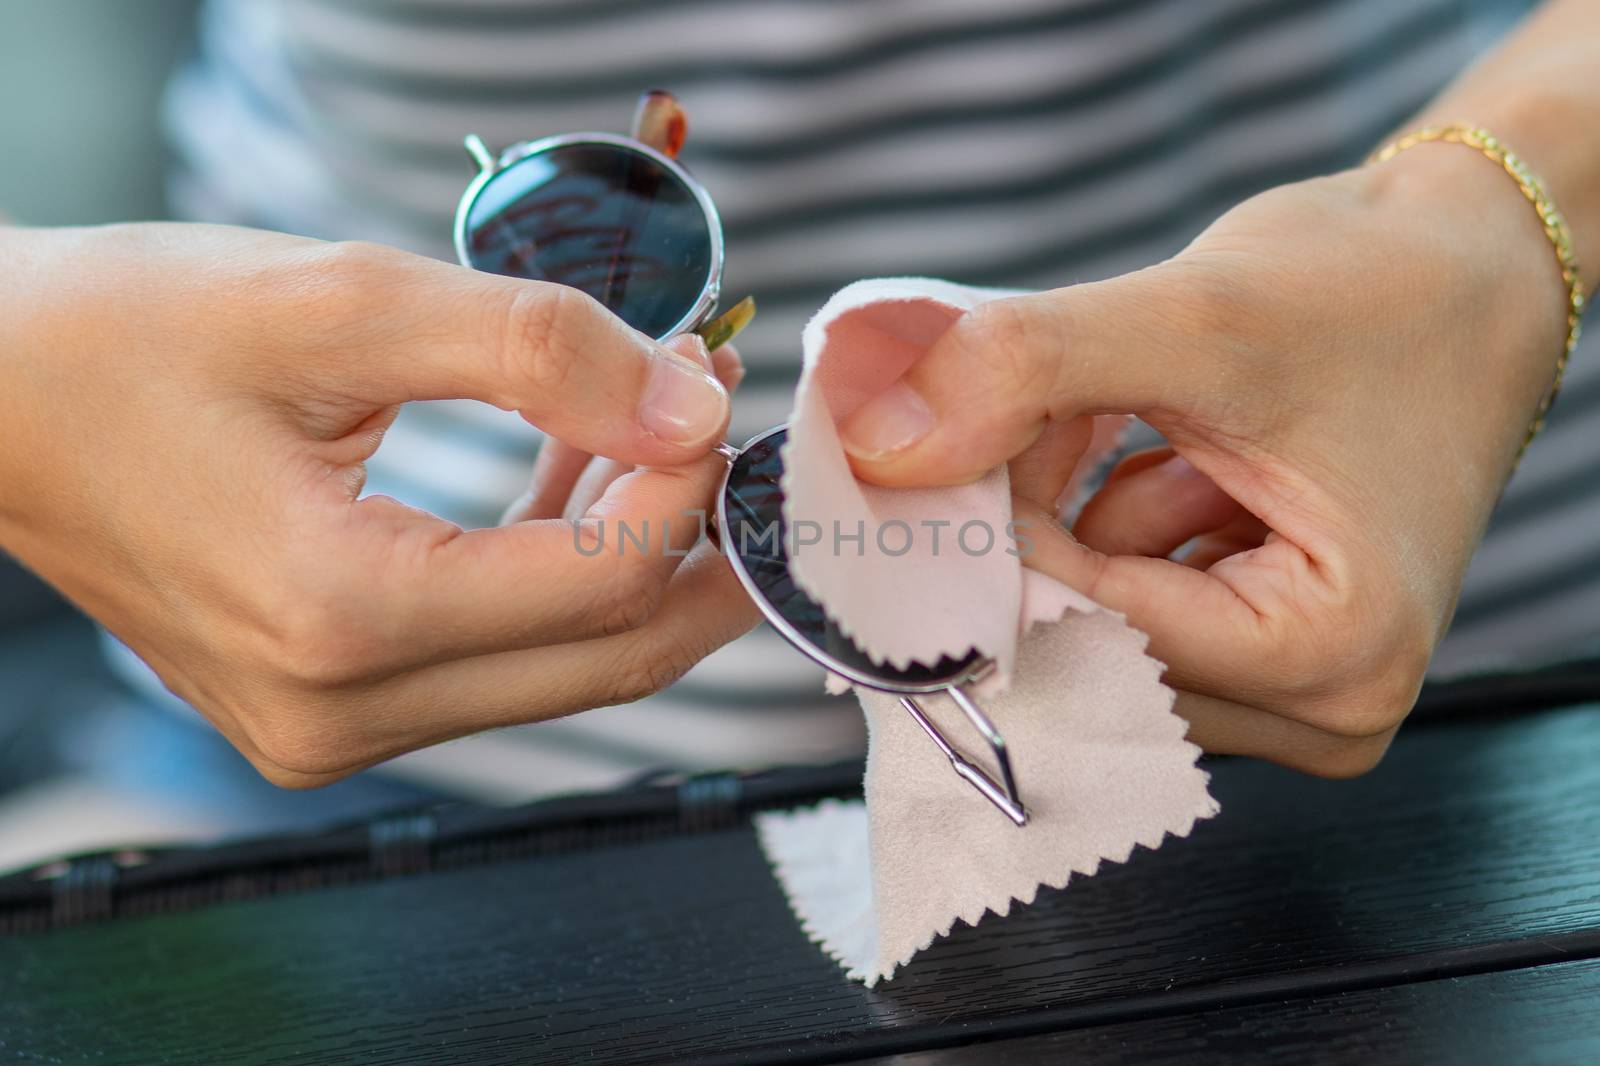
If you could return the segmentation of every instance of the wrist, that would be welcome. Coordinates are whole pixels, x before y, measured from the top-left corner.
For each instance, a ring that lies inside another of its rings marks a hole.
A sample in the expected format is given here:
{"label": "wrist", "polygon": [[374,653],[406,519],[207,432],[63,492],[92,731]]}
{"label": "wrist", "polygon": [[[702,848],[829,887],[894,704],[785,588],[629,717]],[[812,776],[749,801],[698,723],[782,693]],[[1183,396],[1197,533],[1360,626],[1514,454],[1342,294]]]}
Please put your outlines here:
{"label": "wrist", "polygon": [[1458,367],[1480,379],[1484,413],[1503,413],[1520,449],[1535,413],[1548,396],[1566,349],[1569,291],[1556,250],[1534,204],[1502,164],[1471,144],[1434,141],[1416,144],[1366,169],[1374,204],[1399,226],[1420,227],[1421,240],[1434,251],[1424,270],[1422,293],[1431,305],[1428,310],[1463,340],[1460,351],[1472,364]]}
{"label": "wrist", "polygon": [[1600,139],[1591,135],[1600,116],[1592,104],[1566,89],[1537,84],[1519,84],[1509,88],[1498,86],[1450,93],[1396,133],[1401,134],[1420,127],[1465,121],[1490,131],[1513,150],[1541,180],[1571,228],[1576,259],[1591,281],[1600,269]]}

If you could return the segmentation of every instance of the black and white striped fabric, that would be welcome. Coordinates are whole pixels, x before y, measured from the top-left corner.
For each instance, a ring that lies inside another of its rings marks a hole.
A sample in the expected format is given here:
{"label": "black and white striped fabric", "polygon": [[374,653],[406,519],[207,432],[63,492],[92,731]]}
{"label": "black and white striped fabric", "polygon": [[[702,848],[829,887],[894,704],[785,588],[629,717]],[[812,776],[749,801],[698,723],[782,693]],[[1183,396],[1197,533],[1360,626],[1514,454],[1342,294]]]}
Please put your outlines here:
{"label": "black and white striped fabric", "polygon": [[[706,183],[724,214],[729,250],[727,294],[756,294],[762,312],[740,344],[751,372],[736,405],[735,437],[779,422],[788,412],[802,322],[836,287],[865,275],[928,274],[973,283],[1045,288],[1138,268],[1171,254],[1229,205],[1268,186],[1352,165],[1511,25],[1526,4],[1484,0],[588,0],[214,0],[205,17],[198,58],[173,83],[167,117],[183,165],[172,186],[177,206],[191,217],[242,222],[325,237],[374,239],[448,258],[451,212],[471,172],[460,138],[477,131],[494,147],[550,133],[623,129],[641,89],[668,87],[685,101],[692,129],[683,160]],[[1472,571],[1455,629],[1435,664],[1442,672],[1561,654],[1600,632],[1600,351],[1590,342],[1574,358],[1567,392],[1512,487]],[[470,524],[486,524],[523,488],[535,435],[517,418],[470,403],[443,402],[406,409],[371,465],[371,487]],[[694,700],[760,702],[801,699],[815,675],[759,636],[691,675],[683,694]]]}

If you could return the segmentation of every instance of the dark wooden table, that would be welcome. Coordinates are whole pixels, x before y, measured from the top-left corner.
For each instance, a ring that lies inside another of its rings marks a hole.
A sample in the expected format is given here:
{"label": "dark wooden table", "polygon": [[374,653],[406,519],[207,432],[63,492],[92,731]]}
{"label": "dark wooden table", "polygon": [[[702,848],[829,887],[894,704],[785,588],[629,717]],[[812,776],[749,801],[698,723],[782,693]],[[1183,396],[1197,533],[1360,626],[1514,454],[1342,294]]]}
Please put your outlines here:
{"label": "dark wooden table", "polygon": [[1212,765],[1223,814],[1183,839],[1053,893],[1013,917],[960,928],[877,991],[850,983],[799,932],[747,826],[749,808],[846,788],[849,772],[660,788],[607,801],[491,815],[446,812],[301,842],[273,842],[214,859],[184,852],[103,884],[86,868],[58,881],[48,915],[39,888],[0,883],[0,919],[52,927],[0,938],[0,1060],[147,1064],[656,1062],[1133,1063],[1289,1062],[1600,1063],[1600,703],[1552,710],[1413,722],[1378,771],[1354,782],[1323,782],[1247,761]]}

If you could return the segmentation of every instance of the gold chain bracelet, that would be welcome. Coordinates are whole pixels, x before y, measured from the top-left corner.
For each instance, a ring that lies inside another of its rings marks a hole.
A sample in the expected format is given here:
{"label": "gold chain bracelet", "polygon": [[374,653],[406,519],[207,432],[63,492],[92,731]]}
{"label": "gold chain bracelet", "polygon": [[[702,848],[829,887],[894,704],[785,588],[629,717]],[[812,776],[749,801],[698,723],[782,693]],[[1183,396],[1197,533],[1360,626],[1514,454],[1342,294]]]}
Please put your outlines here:
{"label": "gold chain bracelet", "polygon": [[1429,142],[1445,142],[1463,144],[1478,151],[1502,167],[1517,183],[1523,194],[1536,210],[1546,235],[1554,247],[1563,280],[1568,290],[1567,333],[1564,347],[1559,356],[1552,385],[1540,403],[1517,457],[1518,461],[1544,425],[1546,416],[1559,391],[1569,358],[1579,339],[1585,302],[1585,293],[1574,253],[1570,231],[1564,218],[1554,204],[1543,184],[1511,149],[1487,130],[1463,122],[1427,127],[1405,134],[1372,154],[1368,163],[1381,163],[1416,145]]}

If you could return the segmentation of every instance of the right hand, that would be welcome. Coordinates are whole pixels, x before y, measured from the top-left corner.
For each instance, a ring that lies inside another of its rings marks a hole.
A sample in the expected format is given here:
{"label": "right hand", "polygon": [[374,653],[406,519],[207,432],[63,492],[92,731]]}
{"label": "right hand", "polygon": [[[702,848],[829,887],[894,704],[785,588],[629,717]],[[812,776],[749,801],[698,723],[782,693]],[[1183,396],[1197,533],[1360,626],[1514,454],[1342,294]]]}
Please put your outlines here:
{"label": "right hand", "polygon": [[[1276,188],[1237,205],[1171,260],[1121,277],[986,303],[959,320],[902,379],[855,410],[840,427],[857,475],[884,485],[961,484],[1008,460],[1019,520],[1036,522],[1028,564],[1072,586],[1145,631],[1195,743],[1210,751],[1249,755],[1328,777],[1354,776],[1376,765],[1411,707],[1453,612],[1465,570],[1551,376],[1565,331],[1564,293],[1548,241],[1515,185],[1471,150],[1424,145],[1388,163]],[[1070,533],[1055,522],[1055,505],[1086,452],[1092,415],[1136,413],[1165,435],[1170,446],[1128,456],[1081,510]]]}
{"label": "right hand", "polygon": [[[486,275],[376,246],[334,244],[224,227],[160,224],[72,230],[0,230],[0,260],[8,265],[0,302],[0,543],[129,644],[174,692],[203,712],[270,780],[293,787],[320,784],[405,751],[472,732],[630,700],[665,686],[701,657],[752,626],[755,611],[722,560],[702,544],[685,559],[663,551],[691,549],[699,527],[683,513],[706,507],[726,464],[710,451],[727,426],[728,398],[690,337],[662,346],[642,337],[577,290]],[[470,532],[384,497],[361,498],[364,466],[403,401],[469,397],[518,413],[575,449],[641,468],[611,480],[579,514]],[[573,527],[608,519],[606,550],[590,557],[578,552]],[[616,552],[616,521],[649,528],[651,550]]]}

